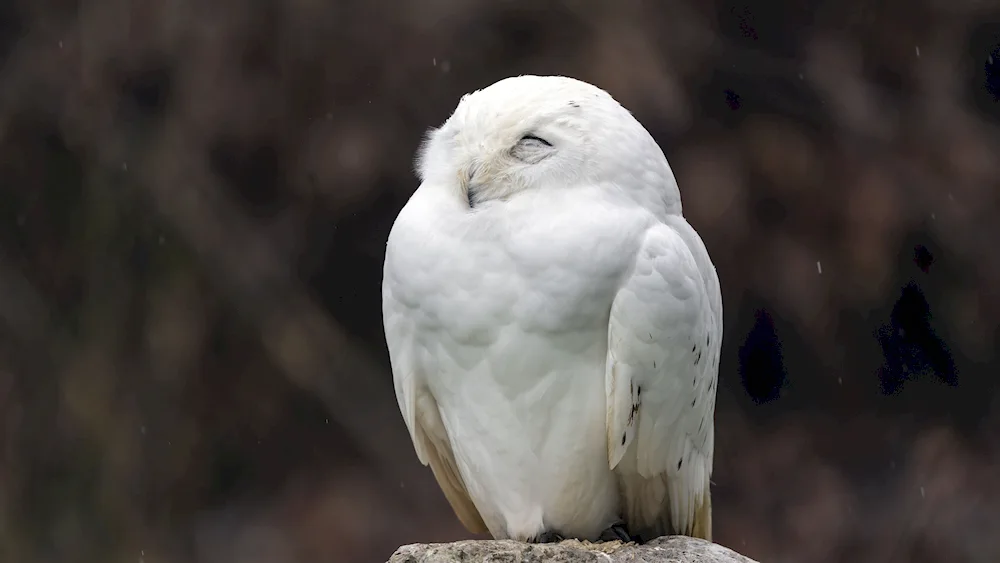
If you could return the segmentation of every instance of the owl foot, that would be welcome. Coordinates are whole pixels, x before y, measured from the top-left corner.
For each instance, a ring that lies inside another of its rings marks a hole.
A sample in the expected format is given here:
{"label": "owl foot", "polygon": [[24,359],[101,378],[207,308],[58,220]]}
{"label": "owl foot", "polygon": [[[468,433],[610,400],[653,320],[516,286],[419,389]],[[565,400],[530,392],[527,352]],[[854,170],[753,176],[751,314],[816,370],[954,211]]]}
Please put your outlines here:
{"label": "owl foot", "polygon": [[614,524],[602,532],[598,538],[600,542],[616,541],[620,541],[623,543],[635,542],[636,543],[641,543],[638,538],[634,538],[627,532],[622,521]]}
{"label": "owl foot", "polygon": [[545,531],[538,535],[533,543],[559,543],[565,539],[562,535],[556,532],[550,531]]}

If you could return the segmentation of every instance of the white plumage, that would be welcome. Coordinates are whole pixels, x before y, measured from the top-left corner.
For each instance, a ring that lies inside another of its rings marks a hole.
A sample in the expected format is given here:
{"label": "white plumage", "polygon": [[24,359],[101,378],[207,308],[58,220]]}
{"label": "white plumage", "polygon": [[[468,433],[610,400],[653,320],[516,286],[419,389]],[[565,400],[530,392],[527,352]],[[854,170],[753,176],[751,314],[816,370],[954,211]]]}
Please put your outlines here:
{"label": "white plumage", "polygon": [[471,531],[531,542],[563,537],[597,540],[619,523],[632,535],[646,538],[672,532],[711,539],[710,479],[714,444],[714,411],[722,328],[722,305],[718,277],[701,238],[682,216],[679,191],[664,154],[641,124],[605,91],[586,83],[565,77],[518,76],[464,96],[453,114],[439,129],[430,131],[417,159],[421,184],[395,220],[387,245],[383,281],[383,317],[398,402],[419,459],[430,467],[459,518]]}

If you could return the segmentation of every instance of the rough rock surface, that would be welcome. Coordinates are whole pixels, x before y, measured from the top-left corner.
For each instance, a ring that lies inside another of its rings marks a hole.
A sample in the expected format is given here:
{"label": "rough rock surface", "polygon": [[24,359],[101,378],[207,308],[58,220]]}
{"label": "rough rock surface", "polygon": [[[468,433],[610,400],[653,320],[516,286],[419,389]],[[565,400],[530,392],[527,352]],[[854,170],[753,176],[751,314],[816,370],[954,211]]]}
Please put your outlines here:
{"label": "rough rock surface", "polygon": [[568,540],[555,544],[530,544],[509,540],[471,540],[439,544],[413,544],[400,547],[390,558],[388,563],[622,563],[756,563],[755,561],[721,545],[685,536],[664,536],[641,545],[617,542],[593,543]]}

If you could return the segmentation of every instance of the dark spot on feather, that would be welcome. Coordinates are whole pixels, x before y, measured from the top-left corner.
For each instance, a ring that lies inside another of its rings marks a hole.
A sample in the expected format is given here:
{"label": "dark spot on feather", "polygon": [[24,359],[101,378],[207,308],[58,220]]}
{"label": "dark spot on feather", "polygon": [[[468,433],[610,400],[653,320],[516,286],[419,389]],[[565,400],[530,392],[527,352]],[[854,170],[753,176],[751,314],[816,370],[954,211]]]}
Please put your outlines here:
{"label": "dark spot on feather", "polygon": [[693,399],[691,405],[693,407],[695,406],[696,400],[697,399]]}
{"label": "dark spot on feather", "polygon": [[[641,396],[642,391],[641,384],[637,389],[637,396]],[[655,361],[654,363],[654,368],[655,366]]]}
{"label": "dark spot on feather", "polygon": [[635,416],[637,413],[639,408],[639,404],[637,403],[633,403],[630,413],[628,417],[628,424],[630,425],[633,423]]}
{"label": "dark spot on feather", "polygon": [[680,470],[682,466],[683,462],[683,458],[680,458],[677,464],[677,469]]}
{"label": "dark spot on feather", "polygon": [[652,342],[653,338],[652,336],[651,333],[648,333],[649,337],[649,338]]}
{"label": "dark spot on feather", "polygon": [[579,103],[578,103],[574,101],[570,101],[569,104],[571,107],[578,108],[580,107]]}
{"label": "dark spot on feather", "polygon": [[653,364],[653,368],[655,369],[656,367],[656,363],[654,359]]}
{"label": "dark spot on feather", "polygon": [[626,441],[626,435],[624,434],[623,433],[621,441],[621,445],[624,445]]}
{"label": "dark spot on feather", "polygon": [[693,345],[692,348],[691,352],[694,353],[696,350],[696,345]]}
{"label": "dark spot on feather", "polygon": [[710,345],[711,340],[711,336],[709,335],[707,335],[706,341],[706,345]]}
{"label": "dark spot on feather", "polygon": [[697,354],[697,356],[694,362],[694,365],[698,365],[700,362],[700,361],[702,354],[700,350]]}

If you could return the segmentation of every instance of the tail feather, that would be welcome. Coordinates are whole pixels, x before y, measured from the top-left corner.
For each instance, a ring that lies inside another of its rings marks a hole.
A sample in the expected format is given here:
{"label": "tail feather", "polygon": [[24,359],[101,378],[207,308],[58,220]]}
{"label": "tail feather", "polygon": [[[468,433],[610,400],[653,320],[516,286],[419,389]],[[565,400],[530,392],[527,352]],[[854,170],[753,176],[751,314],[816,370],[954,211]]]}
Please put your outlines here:
{"label": "tail feather", "polygon": [[711,493],[707,486],[702,498],[702,502],[695,507],[694,521],[690,535],[694,537],[712,541],[712,514]]}
{"label": "tail feather", "polygon": [[702,494],[687,495],[686,502],[680,503],[670,497],[668,479],[662,476],[650,479],[626,479],[621,482],[624,502],[623,515],[630,532],[646,540],[666,535],[683,535],[712,541],[712,512],[710,482],[706,483]]}

